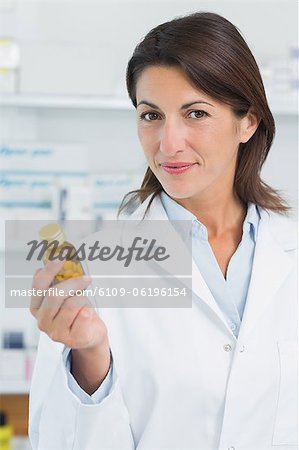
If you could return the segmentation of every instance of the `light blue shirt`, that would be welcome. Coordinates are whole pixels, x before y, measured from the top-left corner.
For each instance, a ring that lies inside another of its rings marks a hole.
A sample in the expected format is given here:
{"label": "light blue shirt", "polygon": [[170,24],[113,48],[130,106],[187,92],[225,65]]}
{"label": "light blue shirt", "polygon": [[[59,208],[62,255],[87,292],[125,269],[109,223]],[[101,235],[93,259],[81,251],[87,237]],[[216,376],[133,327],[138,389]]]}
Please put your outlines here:
{"label": "light blue shirt", "polygon": [[260,215],[255,204],[249,202],[247,206],[247,213],[243,225],[243,232],[241,241],[229,262],[225,279],[216,259],[208,240],[208,233],[207,229],[192,213],[176,202],[163,191],[160,194],[161,201],[169,219],[170,220],[192,220],[192,256],[214,298],[224,315],[234,335],[238,337],[239,330],[245,306],[251,275]]}

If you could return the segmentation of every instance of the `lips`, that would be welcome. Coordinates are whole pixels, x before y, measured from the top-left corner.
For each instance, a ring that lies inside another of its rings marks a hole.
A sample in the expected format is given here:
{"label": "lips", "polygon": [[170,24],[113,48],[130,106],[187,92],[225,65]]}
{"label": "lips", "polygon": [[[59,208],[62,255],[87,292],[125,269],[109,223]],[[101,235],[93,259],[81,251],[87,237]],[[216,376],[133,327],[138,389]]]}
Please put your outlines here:
{"label": "lips", "polygon": [[162,167],[174,168],[178,168],[190,166],[195,164],[197,163],[183,162],[171,163],[166,162],[161,164]]}
{"label": "lips", "polygon": [[165,171],[170,174],[180,174],[190,170],[198,163],[182,162],[171,163],[165,162],[167,163],[162,163],[161,166],[163,169]]}

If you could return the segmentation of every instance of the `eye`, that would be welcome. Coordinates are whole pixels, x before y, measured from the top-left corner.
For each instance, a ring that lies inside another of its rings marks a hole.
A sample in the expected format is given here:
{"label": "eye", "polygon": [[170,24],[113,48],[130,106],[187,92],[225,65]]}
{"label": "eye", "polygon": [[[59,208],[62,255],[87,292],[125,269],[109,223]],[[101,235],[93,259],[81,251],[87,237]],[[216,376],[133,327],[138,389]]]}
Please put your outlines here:
{"label": "eye", "polygon": [[148,122],[157,120],[158,118],[159,120],[159,115],[157,113],[153,112],[145,112],[140,115],[140,120],[143,120]]}
{"label": "eye", "polygon": [[208,116],[208,115],[205,111],[201,110],[193,110],[195,111],[191,111],[188,115],[189,116],[191,116],[192,113],[194,116],[190,118],[197,119],[198,119]]}

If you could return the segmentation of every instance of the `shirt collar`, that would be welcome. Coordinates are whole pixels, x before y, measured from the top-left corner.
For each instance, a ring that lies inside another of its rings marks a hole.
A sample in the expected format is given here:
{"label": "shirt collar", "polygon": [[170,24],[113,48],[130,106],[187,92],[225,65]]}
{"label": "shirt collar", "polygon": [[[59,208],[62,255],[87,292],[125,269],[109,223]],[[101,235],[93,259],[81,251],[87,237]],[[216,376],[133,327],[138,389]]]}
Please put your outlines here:
{"label": "shirt collar", "polygon": [[170,197],[163,190],[160,194],[160,198],[163,206],[169,219],[176,230],[184,239],[188,239],[194,232],[194,226],[198,224],[197,217],[188,210],[179,204]]}
{"label": "shirt collar", "polygon": [[[192,221],[192,225],[198,225],[202,235],[202,237],[207,238],[207,231],[205,226],[197,219],[195,215],[179,204],[170,197],[163,190],[160,194],[161,201],[169,219],[169,220],[174,221],[184,220],[188,221]],[[256,242],[258,226],[260,218],[260,215],[258,209],[254,203],[248,202],[247,209],[247,213],[243,223],[243,234],[249,232],[252,239]]]}
{"label": "shirt collar", "polygon": [[161,201],[169,219],[172,220],[197,220],[196,216],[188,210],[175,201],[170,197],[163,190],[160,194]]}
{"label": "shirt collar", "polygon": [[256,243],[258,227],[260,218],[260,215],[257,207],[254,203],[250,202],[248,202],[247,208],[247,212],[243,225],[243,232],[244,232],[248,231],[254,241]]}

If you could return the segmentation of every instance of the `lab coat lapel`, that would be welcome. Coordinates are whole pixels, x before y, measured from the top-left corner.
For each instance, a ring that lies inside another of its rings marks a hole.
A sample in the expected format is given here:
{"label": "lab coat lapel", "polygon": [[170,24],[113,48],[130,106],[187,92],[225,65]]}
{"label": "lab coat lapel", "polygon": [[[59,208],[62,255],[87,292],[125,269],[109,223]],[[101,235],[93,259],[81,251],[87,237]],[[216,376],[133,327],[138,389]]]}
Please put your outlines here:
{"label": "lab coat lapel", "polygon": [[253,267],[243,319],[240,334],[242,333],[242,337],[251,331],[262,315],[289,274],[294,264],[294,262],[285,250],[292,248],[296,248],[296,243],[294,238],[290,239],[289,245],[282,245],[279,241],[279,235],[288,234],[288,227],[281,225],[277,227],[277,220],[272,213],[267,213],[266,211],[259,208],[261,219],[259,225]]}
{"label": "lab coat lapel", "polygon": [[210,290],[202,276],[202,275],[197,265],[193,258],[192,263],[192,288],[193,292],[196,296],[194,299],[195,303],[202,301],[214,312],[223,323],[234,339],[235,337],[227,322],[225,316],[218,305]]}

